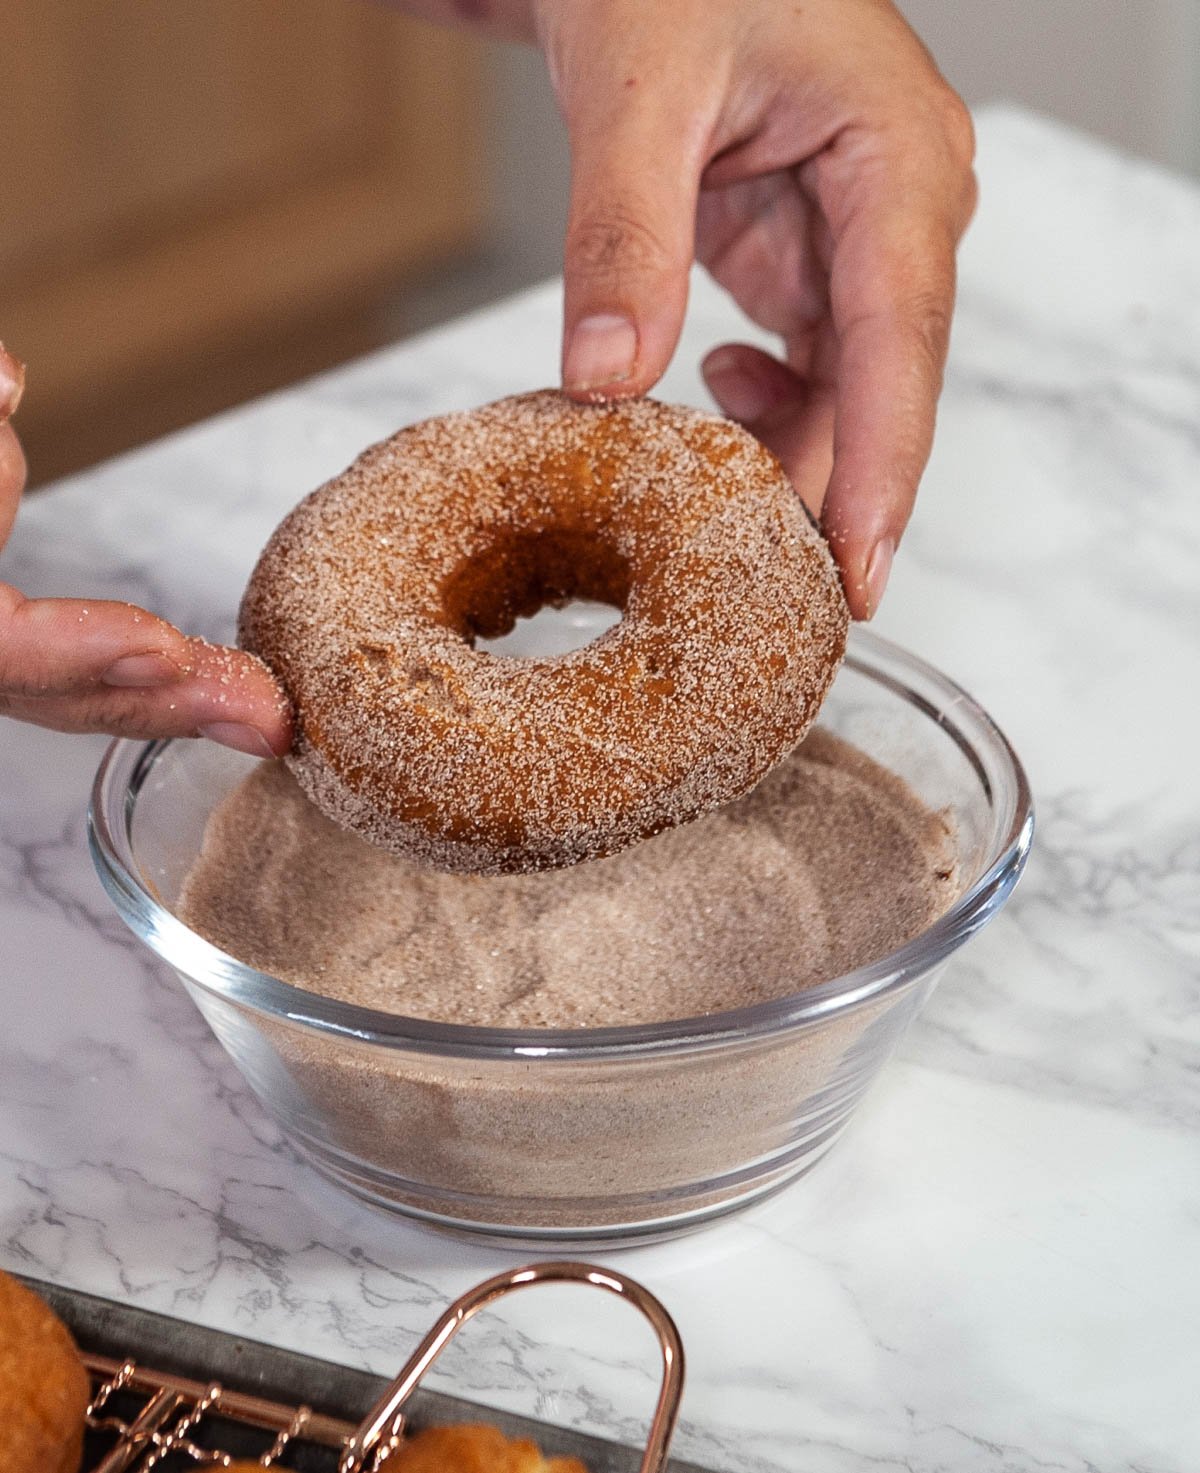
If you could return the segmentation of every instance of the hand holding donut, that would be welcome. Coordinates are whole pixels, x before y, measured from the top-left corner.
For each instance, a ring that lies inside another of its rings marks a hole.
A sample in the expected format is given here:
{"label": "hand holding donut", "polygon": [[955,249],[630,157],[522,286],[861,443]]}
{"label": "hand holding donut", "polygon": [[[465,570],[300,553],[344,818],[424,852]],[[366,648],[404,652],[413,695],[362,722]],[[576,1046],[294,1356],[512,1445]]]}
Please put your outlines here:
{"label": "hand holding donut", "polygon": [[539,0],[538,26],[572,138],[573,188],[567,243],[564,381],[569,392],[643,392],[663,373],[679,335],[692,251],[755,321],[784,340],[782,361],[747,346],[727,345],[707,356],[704,376],[718,404],[774,450],[830,540],[854,616],[865,619],[876,610],[929,453],[953,307],[956,246],[974,208],[970,116],[894,6],[884,0],[808,0],[802,7],[771,0],[626,0]]}
{"label": "hand holding donut", "polygon": [[[63,731],[103,731],[140,737],[201,735],[261,757],[286,751],[292,740],[286,702],[267,670],[251,656],[188,638],[164,620],[126,603],[60,598],[26,599],[16,588],[0,582],[0,714]],[[0,346],[0,549],[10,533],[25,478],[25,462],[20,443],[8,420],[21,398],[24,367]]]}
{"label": "hand holding donut", "polygon": [[540,40],[570,132],[573,181],[565,260],[564,388],[578,398],[617,397],[645,392],[662,375],[674,350],[685,310],[688,269],[695,255],[759,325],[781,336],[781,360],[744,345],[718,347],[703,365],[709,388],[724,411],[751,429],[779,458],[830,540],[855,618],[875,613],[930,450],[954,298],[955,249],[974,208],[973,137],[969,114],[890,0],[605,0],[416,0],[406,6],[436,18],[469,18],[499,34]]}

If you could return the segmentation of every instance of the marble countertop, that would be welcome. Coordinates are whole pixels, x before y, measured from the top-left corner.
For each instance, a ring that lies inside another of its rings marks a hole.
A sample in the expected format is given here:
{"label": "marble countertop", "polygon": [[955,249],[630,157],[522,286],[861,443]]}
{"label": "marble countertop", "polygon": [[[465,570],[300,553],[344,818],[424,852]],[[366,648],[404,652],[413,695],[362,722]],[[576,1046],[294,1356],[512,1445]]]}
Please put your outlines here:
{"label": "marble countertop", "polygon": [[[673,1308],[689,1349],[689,1385],[676,1452],[728,1473],[1194,1473],[1200,1462],[1200,788],[1196,761],[1200,660],[1200,190],[1022,113],[996,109],[980,119],[981,210],[963,255],[961,303],[936,452],[877,627],[948,671],[985,702],[1025,758],[1041,825],[1027,874],[1008,910],[958,959],[841,1146],[810,1176],[773,1200],[690,1238],[612,1256]],[[120,925],[95,880],[84,843],[84,804],[103,740],[62,736],[0,723],[0,1265],[376,1371],[392,1372],[446,1298],[518,1256],[425,1232],[347,1199],[294,1158],[178,987]],[[212,638],[228,638],[241,585],[273,523],[299,496],[399,423],[552,381],[557,362],[558,296],[550,285],[375,357],[207,423],[29,499],[0,572],[31,592],[131,597]],[[629,1334],[623,1306],[557,1300],[551,1289],[481,1318],[450,1349],[435,1386],[635,1443],[646,1424],[656,1372],[650,1342]],[[729,304],[698,280],[686,338],[663,396],[704,402],[694,365],[701,350],[738,330]]]}

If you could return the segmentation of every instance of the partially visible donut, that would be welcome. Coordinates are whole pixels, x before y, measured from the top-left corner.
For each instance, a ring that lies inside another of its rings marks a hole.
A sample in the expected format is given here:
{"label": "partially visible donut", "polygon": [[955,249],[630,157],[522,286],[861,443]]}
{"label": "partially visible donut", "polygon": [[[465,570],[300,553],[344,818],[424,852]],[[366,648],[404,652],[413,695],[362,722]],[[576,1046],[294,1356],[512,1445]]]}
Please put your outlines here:
{"label": "partially visible donut", "polygon": [[90,1380],[68,1330],[43,1300],[7,1274],[0,1272],[0,1468],[5,1473],[76,1473],[81,1461],[86,1411],[90,1396]]}
{"label": "partially visible donut", "polygon": [[[717,416],[642,399],[586,407],[548,390],[419,423],[368,450],[347,471],[310,495],[276,529],[252,576],[240,610],[240,643],[266,660],[295,704],[298,738],[288,761],[305,793],[332,819],[388,849],[440,869],[491,873],[554,868],[604,856],[727,802],[750,790],[805,734],[842,659],[849,616],[833,560],[774,457],[743,429]],[[624,618],[593,643],[564,655],[524,660],[476,650],[472,641],[508,632],[516,618],[574,598],[596,599],[622,608]]]}
{"label": "partially visible donut", "polygon": [[462,1424],[450,1426],[428,1427],[403,1438],[398,1448],[388,1459],[397,1473],[588,1473],[579,1459],[567,1456],[545,1458],[535,1443],[528,1439],[507,1439],[497,1427],[486,1424]]}

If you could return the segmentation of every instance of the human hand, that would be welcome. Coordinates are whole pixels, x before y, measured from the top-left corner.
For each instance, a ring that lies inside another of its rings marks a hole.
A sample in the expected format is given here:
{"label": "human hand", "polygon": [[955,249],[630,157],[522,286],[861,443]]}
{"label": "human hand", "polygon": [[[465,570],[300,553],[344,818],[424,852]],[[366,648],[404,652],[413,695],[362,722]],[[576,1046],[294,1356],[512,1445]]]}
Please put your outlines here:
{"label": "human hand", "polygon": [[746,345],[726,345],[708,354],[703,372],[717,403],[775,451],[831,542],[854,617],[869,618],[878,606],[931,446],[954,299],[956,247],[974,209],[973,136],[968,113],[890,0],[653,0],[528,0],[572,141],[572,195],[565,256],[564,387],[581,399],[642,394],[663,374],[679,338],[693,253],[757,323],[783,338],[781,360]]}
{"label": "human hand", "polygon": [[[25,599],[17,589],[0,582],[0,714],[63,731],[100,731],[135,737],[202,736],[260,757],[284,753],[291,743],[291,729],[287,701],[264,665],[252,656],[189,638],[158,617],[126,603],[58,598]],[[24,367],[0,346],[0,549],[13,525],[26,473],[24,454],[8,419],[20,401]]]}

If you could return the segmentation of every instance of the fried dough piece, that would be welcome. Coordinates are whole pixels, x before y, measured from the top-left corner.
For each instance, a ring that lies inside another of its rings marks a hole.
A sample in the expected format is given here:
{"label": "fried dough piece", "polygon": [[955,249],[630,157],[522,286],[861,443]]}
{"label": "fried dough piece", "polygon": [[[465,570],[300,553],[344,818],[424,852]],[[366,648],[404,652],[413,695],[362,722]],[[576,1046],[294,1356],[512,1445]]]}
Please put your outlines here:
{"label": "fried dough piece", "polygon": [[90,1382],[70,1333],[49,1307],[34,1293],[0,1271],[0,1468],[5,1473],[75,1473],[80,1464],[86,1411],[90,1397]]}
{"label": "fried dough piece", "polygon": [[386,1462],[395,1473],[588,1473],[583,1464],[573,1457],[544,1458],[535,1444],[527,1439],[508,1440],[497,1427],[484,1424],[466,1424],[422,1429],[403,1441],[400,1447]]}
{"label": "fried dough piece", "polygon": [[[387,1458],[385,1466],[396,1473],[589,1473],[584,1465],[573,1457],[544,1458],[534,1443],[526,1439],[509,1440],[493,1425],[472,1424],[427,1428],[405,1438],[400,1447]],[[230,1464],[225,1473],[263,1473],[261,1463],[247,1461]]]}

